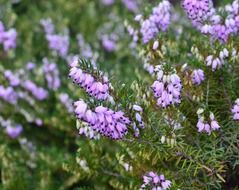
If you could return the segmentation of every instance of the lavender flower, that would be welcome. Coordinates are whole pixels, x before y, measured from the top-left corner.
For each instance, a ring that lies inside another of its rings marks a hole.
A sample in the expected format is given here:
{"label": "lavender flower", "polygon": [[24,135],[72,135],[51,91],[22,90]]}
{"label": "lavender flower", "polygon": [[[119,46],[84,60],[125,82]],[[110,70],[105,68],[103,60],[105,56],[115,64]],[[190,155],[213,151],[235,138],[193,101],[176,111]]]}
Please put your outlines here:
{"label": "lavender flower", "polygon": [[[73,79],[72,80],[82,88],[90,95],[96,98],[96,99],[103,100],[107,99],[109,95],[109,85],[108,78],[104,76],[103,79],[103,83],[101,82],[96,81],[96,80],[92,75],[85,72],[73,64],[73,65],[70,70],[69,77]],[[77,66],[78,62],[76,62],[76,64]]]}
{"label": "lavender flower", "polygon": [[125,117],[123,112],[122,111],[118,111],[116,112],[108,108],[101,106],[96,107],[94,111],[88,109],[88,105],[82,100],[80,100],[74,103],[75,109],[75,113],[77,118],[88,123],[89,126],[94,130],[102,135],[116,140],[121,139],[126,135],[128,131],[127,126],[128,125],[130,124],[130,120],[126,117]]}
{"label": "lavender flower", "polygon": [[48,92],[44,89],[40,87],[37,87],[37,85],[31,81],[30,80],[26,80],[25,82],[24,80],[23,86],[25,89],[32,93],[32,94],[36,99],[41,101],[42,100],[46,99],[48,95]]}
{"label": "lavender flower", "polygon": [[10,125],[6,127],[6,132],[10,138],[11,137],[13,139],[17,138],[21,133],[22,133],[23,129],[21,125],[17,125],[13,127],[13,126]]}
{"label": "lavender flower", "polygon": [[69,39],[68,35],[51,34],[47,34],[46,37],[47,40],[49,44],[49,48],[56,51],[61,57],[65,57],[67,55],[69,46]]}
{"label": "lavender flower", "polygon": [[16,48],[16,43],[17,33],[15,29],[13,29],[13,28],[7,31],[6,32],[3,24],[0,20],[0,44],[3,44],[4,51],[10,51],[8,50]]}
{"label": "lavender flower", "polygon": [[59,70],[58,69],[56,64],[54,63],[50,63],[48,59],[46,58],[44,58],[43,61],[44,65],[43,63],[43,71],[45,75],[45,78],[47,82],[48,86],[48,88],[55,90],[57,90],[60,86]]}
{"label": "lavender flower", "polygon": [[143,180],[144,182],[140,189],[142,190],[147,188],[148,190],[148,188],[154,190],[165,190],[170,188],[171,186],[171,181],[170,181],[166,179],[165,178],[163,174],[159,175],[157,175],[157,173],[150,171],[152,172],[150,172],[143,176]]}
{"label": "lavender flower", "polygon": [[239,120],[239,100],[238,98],[235,102],[235,103],[232,109],[231,108],[231,112],[233,113],[233,119],[235,120]]}
{"label": "lavender flower", "polygon": [[[195,27],[204,34],[206,34],[210,35],[213,40],[218,40],[222,42],[222,43],[226,43],[230,35],[234,35],[238,33],[239,29],[239,1],[237,0],[233,1],[233,3],[226,6],[217,10],[213,8],[213,5],[211,0],[184,0],[183,3],[183,7],[189,18],[192,22]],[[223,15],[228,15],[225,17],[226,16],[221,16],[220,13]]]}
{"label": "lavender flower", "polygon": [[30,71],[31,70],[33,70],[36,66],[36,64],[31,62],[28,62],[26,66],[26,69]]}
{"label": "lavender flower", "polygon": [[201,23],[204,21],[208,18],[208,14],[212,8],[213,5],[211,0],[183,0],[182,5],[189,18],[190,19],[191,19],[194,25],[198,25],[196,24]]}
{"label": "lavender flower", "polygon": [[199,69],[193,71],[191,76],[193,84],[200,85],[202,81],[206,80],[205,79],[203,70]]}
{"label": "lavender flower", "polygon": [[43,27],[46,34],[53,34],[55,30],[55,28],[54,24],[53,24],[51,19],[49,18],[45,19],[41,19],[40,22],[40,23]]}
{"label": "lavender flower", "polygon": [[225,43],[226,41],[227,43],[228,38],[230,33],[228,29],[225,25],[219,24],[212,26],[212,37],[215,39],[219,39],[220,41]]}
{"label": "lavender flower", "polygon": [[16,93],[12,87],[10,87],[4,88],[4,87],[0,85],[0,98],[1,98],[5,101],[11,104],[16,104],[18,99],[17,93]]}
{"label": "lavender flower", "polygon": [[143,43],[148,43],[151,39],[155,38],[157,34],[161,31],[165,32],[169,26],[170,22],[170,12],[171,6],[168,0],[163,0],[157,7],[153,8],[153,11],[149,18],[141,22],[141,27],[140,31],[143,37]]}
{"label": "lavender flower", "polygon": [[14,75],[10,70],[6,70],[5,72],[4,70],[4,75],[5,77],[9,82],[11,86],[18,86],[20,84],[20,80],[18,76]]}
{"label": "lavender flower", "polygon": [[107,36],[103,36],[102,39],[102,44],[104,48],[107,52],[112,52],[116,50],[117,45],[115,40],[110,38]]}
{"label": "lavender flower", "polygon": [[125,6],[126,8],[127,6],[127,9],[133,12],[135,12],[139,9],[138,8],[137,0],[122,0],[122,2]]}

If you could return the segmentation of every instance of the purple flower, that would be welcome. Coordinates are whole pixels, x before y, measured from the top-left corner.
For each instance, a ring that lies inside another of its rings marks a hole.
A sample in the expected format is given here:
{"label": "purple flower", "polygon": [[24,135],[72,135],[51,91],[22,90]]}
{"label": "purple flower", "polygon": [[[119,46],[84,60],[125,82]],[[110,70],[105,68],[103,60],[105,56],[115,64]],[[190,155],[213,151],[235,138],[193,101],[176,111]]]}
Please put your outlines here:
{"label": "purple flower", "polygon": [[140,31],[142,35],[143,39],[143,43],[147,43],[152,39],[156,37],[156,36],[159,32],[158,27],[157,29],[156,24],[148,19],[147,19],[142,22]]}
{"label": "purple flower", "polygon": [[31,62],[28,62],[26,66],[26,69],[29,70],[33,70],[36,66],[36,64]]}
{"label": "purple flower", "polygon": [[55,28],[54,24],[53,24],[51,19],[49,18],[47,19],[41,19],[40,22],[43,27],[46,34],[53,34],[55,30]]}
{"label": "purple flower", "polygon": [[6,127],[6,132],[10,138],[11,137],[13,139],[17,138],[21,133],[22,133],[23,129],[21,125],[17,125],[14,127],[9,125],[9,126]]}
{"label": "purple flower", "polygon": [[148,43],[150,40],[155,38],[160,31],[161,31],[165,32],[169,26],[170,22],[170,12],[171,6],[168,0],[163,0],[158,6],[153,8],[153,11],[149,18],[141,22],[141,27],[140,31],[142,35],[143,39],[143,43]]}
{"label": "purple flower", "polygon": [[223,64],[224,66],[225,60],[226,59],[229,57],[229,53],[227,49],[225,47],[223,50],[219,52],[219,57],[215,57],[212,55],[207,56],[206,61],[206,65],[212,67],[212,71],[216,71],[214,70],[218,69],[222,67]]}
{"label": "purple flower", "polygon": [[4,87],[0,85],[0,98],[1,98],[5,101],[11,104],[16,104],[17,102],[18,97],[17,94],[12,87],[10,87],[4,88]]}
{"label": "purple flower", "polygon": [[99,100],[104,100],[108,98],[109,94],[109,84],[108,79],[107,77],[103,77],[103,82],[96,81],[96,79],[91,75],[85,72],[81,69],[75,66],[72,66],[70,70],[69,77],[72,78],[73,81],[86,91],[89,95],[94,97]]}
{"label": "purple flower", "polygon": [[118,111],[116,112],[108,108],[101,106],[96,107],[94,111],[90,110],[87,105],[82,99],[74,103],[76,117],[81,120],[88,123],[89,126],[95,131],[101,134],[102,135],[116,140],[121,139],[126,135],[128,131],[127,126],[128,125],[130,124],[130,120],[126,117],[125,117],[123,112],[122,111]]}
{"label": "purple flower", "polygon": [[59,70],[58,69],[56,64],[54,63],[50,63],[48,59],[46,58],[44,58],[43,61],[44,65],[43,63],[43,71],[45,75],[45,78],[47,82],[48,86],[48,88],[55,90],[57,90],[60,86]]}
{"label": "purple flower", "polygon": [[218,25],[213,25],[212,28],[212,37],[215,39],[217,39],[224,43],[227,42],[230,32],[226,26],[225,25],[217,24]]}
{"label": "purple flower", "polygon": [[168,107],[170,105],[174,104],[178,104],[181,102],[181,98],[180,93],[181,95],[182,86],[181,81],[177,74],[168,75],[164,75],[164,77],[161,69],[158,74],[158,80],[155,81],[151,87],[152,91],[153,89],[154,97],[157,98],[157,105],[164,108]]}
{"label": "purple flower", "polygon": [[66,35],[51,34],[47,34],[46,37],[47,40],[49,44],[49,48],[56,51],[61,57],[65,57],[67,55],[69,46],[69,37]]}
{"label": "purple flower", "polygon": [[37,87],[37,85],[31,81],[30,80],[26,80],[25,82],[24,80],[23,86],[25,89],[32,93],[32,94],[36,99],[41,101],[42,100],[46,99],[48,95],[48,92],[44,89],[40,87]]}
{"label": "purple flower", "polygon": [[8,50],[16,48],[16,43],[17,33],[15,29],[13,29],[13,28],[7,31],[6,32],[3,24],[0,20],[0,43],[3,44],[4,51],[10,51]]}
{"label": "purple flower", "polygon": [[127,7],[127,9],[133,12],[135,12],[139,9],[138,8],[137,0],[122,0],[123,4]]}
{"label": "purple flower", "polygon": [[206,80],[205,79],[203,70],[199,69],[195,70],[192,72],[192,76],[191,74],[193,84],[200,85],[202,81]]}
{"label": "purple flower", "polygon": [[238,98],[235,102],[235,103],[232,109],[231,108],[231,112],[233,113],[233,119],[235,120],[239,120],[239,100]]}
{"label": "purple flower", "polygon": [[216,121],[213,113],[211,111],[210,114],[210,121],[208,122],[204,121],[204,116],[201,114],[205,111],[203,109],[202,113],[198,113],[198,122],[197,124],[198,132],[203,133],[201,132],[205,132],[210,135],[212,131],[217,130],[219,130],[221,128],[217,121]]}
{"label": "purple flower", "polygon": [[104,36],[102,39],[102,44],[104,48],[107,52],[112,52],[116,50],[117,45],[115,40],[108,38],[110,37]]}
{"label": "purple flower", "polygon": [[201,23],[208,18],[208,14],[210,11],[213,5],[211,0],[183,0],[182,5],[190,20],[192,20],[193,24],[195,25],[199,23]]}
{"label": "purple flower", "polygon": [[171,181],[170,181],[166,179],[165,179],[164,175],[158,175],[157,173],[150,171],[152,172],[150,172],[143,176],[143,182],[144,182],[140,189],[142,190],[147,188],[148,190],[148,188],[154,190],[165,190],[170,188],[171,186]]}
{"label": "purple flower", "polygon": [[14,75],[10,70],[6,70],[5,72],[4,70],[4,75],[5,77],[9,82],[11,86],[18,86],[20,84],[20,80],[18,76]]}
{"label": "purple flower", "polygon": [[39,127],[43,125],[43,121],[39,118],[36,118],[38,119],[34,119],[36,120],[34,121],[37,126]]}

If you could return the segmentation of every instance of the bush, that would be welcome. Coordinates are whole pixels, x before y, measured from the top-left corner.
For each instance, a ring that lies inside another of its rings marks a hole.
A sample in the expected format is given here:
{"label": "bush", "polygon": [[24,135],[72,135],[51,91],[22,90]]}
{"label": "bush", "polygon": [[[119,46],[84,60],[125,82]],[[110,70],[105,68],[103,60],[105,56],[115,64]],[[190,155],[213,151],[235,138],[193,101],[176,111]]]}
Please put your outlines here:
{"label": "bush", "polygon": [[239,25],[239,1],[220,1],[218,7],[214,7],[212,2],[207,0],[198,1],[188,0],[171,4],[166,0],[159,1],[113,0],[38,1],[22,0],[0,0],[0,102],[0,136],[0,189],[18,190],[35,189],[170,189],[239,189],[238,176],[238,145],[239,133],[238,122],[239,118],[238,81],[239,43],[238,39]]}

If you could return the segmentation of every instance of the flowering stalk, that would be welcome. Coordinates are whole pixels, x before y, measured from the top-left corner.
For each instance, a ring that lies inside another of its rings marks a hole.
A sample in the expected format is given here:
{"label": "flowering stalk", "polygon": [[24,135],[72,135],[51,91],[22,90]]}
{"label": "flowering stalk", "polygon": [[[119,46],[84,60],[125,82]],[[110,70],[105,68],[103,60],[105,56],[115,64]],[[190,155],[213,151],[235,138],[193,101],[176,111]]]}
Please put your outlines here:
{"label": "flowering stalk", "polygon": [[80,100],[74,103],[75,109],[75,113],[77,118],[86,122],[87,122],[90,127],[97,132],[104,136],[117,140],[121,139],[126,135],[128,131],[127,126],[128,125],[130,124],[130,120],[126,117],[124,116],[124,112],[120,111],[116,112],[108,108],[101,106],[96,107],[93,111],[87,107],[89,106],[82,100]]}
{"label": "flowering stalk", "polygon": [[156,66],[158,67],[154,70],[157,72],[157,80],[155,81],[151,87],[153,91],[155,99],[156,97],[157,99],[157,105],[164,108],[168,107],[170,105],[175,104],[179,104],[181,101],[181,95],[182,86],[181,81],[178,75],[174,73],[175,74],[165,74],[162,67],[163,65],[161,66]]}
{"label": "flowering stalk", "polygon": [[160,2],[158,6],[153,8],[152,14],[146,19],[144,20],[143,21],[142,16],[137,15],[135,19],[140,22],[141,27],[140,31],[141,35],[142,33],[143,43],[147,43],[151,40],[155,38],[160,31],[165,32],[169,26],[170,24],[170,20],[171,16],[170,12],[171,6],[169,1],[167,0],[162,0],[164,1]]}
{"label": "flowering stalk", "polygon": [[4,45],[3,46],[4,51],[6,51],[6,52],[10,50],[11,49],[12,49],[16,48],[16,44],[17,34],[16,30],[14,29],[13,28],[7,31],[6,31],[4,26],[2,22],[0,20],[0,44]]}
{"label": "flowering stalk", "polygon": [[[94,97],[99,100],[106,100],[109,96],[109,82],[107,77],[105,76],[102,77],[102,82],[97,81],[95,77],[85,71],[82,70],[78,65],[80,66],[78,61],[75,61],[71,66],[69,76],[73,81],[86,91],[89,95]],[[82,62],[83,61],[79,62],[82,63]]]}
{"label": "flowering stalk", "polygon": [[54,63],[50,63],[48,59],[46,58],[44,58],[43,61],[43,71],[45,75],[45,78],[47,82],[48,86],[48,88],[55,90],[57,90],[60,86],[59,70],[58,69],[56,64]]}

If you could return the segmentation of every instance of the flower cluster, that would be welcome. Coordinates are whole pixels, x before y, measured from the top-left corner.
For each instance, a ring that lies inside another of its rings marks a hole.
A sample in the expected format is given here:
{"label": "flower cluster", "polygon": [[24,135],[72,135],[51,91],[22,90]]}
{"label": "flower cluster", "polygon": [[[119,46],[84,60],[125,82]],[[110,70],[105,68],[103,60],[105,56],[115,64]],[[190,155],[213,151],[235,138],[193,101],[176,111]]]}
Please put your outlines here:
{"label": "flower cluster", "polygon": [[59,70],[58,69],[56,64],[54,63],[50,63],[48,59],[46,58],[44,58],[43,61],[43,70],[45,77],[46,80],[48,85],[48,88],[55,90],[57,90],[60,86]]}
{"label": "flower cluster", "polygon": [[193,24],[196,25],[199,23],[201,23],[207,19],[208,15],[209,14],[211,10],[213,5],[211,0],[183,0],[182,5],[182,6],[187,14],[188,18],[192,20]]}
{"label": "flower cluster", "polygon": [[239,100],[238,98],[235,102],[235,103],[231,111],[232,111],[233,115],[233,119],[235,120],[239,120]]}
{"label": "flower cluster", "polygon": [[9,87],[5,88],[4,86],[0,85],[0,98],[1,98],[5,101],[11,104],[16,104],[18,99],[18,98],[17,94],[12,87]]}
{"label": "flower cluster", "polygon": [[143,21],[141,16],[136,16],[136,20],[139,20],[141,25],[140,33],[142,34],[143,39],[143,43],[148,43],[150,40],[155,38],[160,31],[161,31],[165,32],[169,26],[170,22],[170,18],[171,16],[170,12],[171,6],[168,0],[163,0],[158,6],[153,8],[153,12],[152,13],[147,19],[144,20]]}
{"label": "flower cluster", "polygon": [[112,52],[116,50],[117,46],[117,36],[113,35],[109,36],[106,35],[102,36],[102,40],[101,38],[103,47],[107,52]]}
{"label": "flower cluster", "polygon": [[53,34],[55,30],[55,27],[51,19],[49,18],[45,19],[41,19],[40,22],[43,27],[46,34]]}
{"label": "flower cluster", "polygon": [[171,186],[171,181],[167,180],[163,174],[159,175],[157,173],[150,171],[152,172],[150,172],[143,176],[143,180],[144,182],[140,189],[142,190],[148,188],[146,189],[159,190],[165,190],[170,188]]}
{"label": "flower cluster", "polygon": [[8,125],[6,128],[6,132],[8,135],[10,137],[14,139],[16,138],[22,133],[23,129],[22,125],[18,124],[14,126]]}
{"label": "flower cluster", "polygon": [[157,79],[153,84],[151,87],[153,91],[155,99],[156,97],[157,99],[157,105],[164,108],[168,107],[170,105],[175,104],[179,104],[181,101],[181,93],[182,87],[181,80],[177,74],[164,74],[163,70],[161,70],[161,66],[160,66],[155,69],[157,73]]}
{"label": "flower cluster", "polygon": [[214,115],[211,111],[210,114],[210,121],[208,122],[206,122],[203,114],[204,110],[203,109],[199,109],[197,112],[198,116],[198,122],[197,124],[198,132],[205,132],[210,135],[212,131],[217,130],[219,130],[221,128],[218,123],[215,119]]}
{"label": "flower cluster", "polygon": [[101,106],[96,107],[94,111],[90,109],[88,109],[88,105],[82,100],[78,100],[80,101],[74,102],[75,109],[75,113],[78,119],[82,120],[88,123],[89,126],[94,130],[102,135],[116,140],[121,139],[126,135],[128,131],[127,126],[128,125],[130,124],[130,120],[126,117],[124,116],[124,112],[120,111],[116,112],[108,108]]}
{"label": "flower cluster", "polygon": [[[213,7],[213,4],[211,0],[184,0],[182,4],[184,9],[188,16],[191,20],[193,24],[198,30],[204,34],[206,34],[210,35],[212,39],[217,39],[223,43],[227,42],[229,36],[237,34],[239,30],[239,2],[238,0],[234,0],[232,4],[229,4],[217,10]],[[226,14],[225,20],[223,17]]]}
{"label": "flower cluster", "polygon": [[12,73],[13,72],[9,70],[5,70],[7,71],[4,71],[4,77],[8,80],[10,85],[14,87],[19,85],[20,84],[20,80],[18,76]]}
{"label": "flower cluster", "polygon": [[229,57],[229,53],[227,49],[225,47],[223,50],[219,52],[219,56],[217,57],[215,57],[212,55],[207,56],[206,61],[206,65],[212,67],[212,71],[216,71],[215,70],[222,67],[223,64],[224,66],[225,60],[225,59]]}
{"label": "flower cluster", "polygon": [[135,12],[139,9],[138,8],[137,0],[122,0],[122,2],[129,11]]}
{"label": "flower cluster", "polygon": [[57,54],[64,58],[67,56],[69,47],[69,37],[66,31],[65,34],[56,34],[54,33],[55,28],[53,24],[51,19],[42,19],[40,22],[43,27],[45,32],[45,36],[48,42],[48,44],[49,48],[55,51],[56,51]]}
{"label": "flower cluster", "polygon": [[0,44],[3,44],[3,47],[4,51],[10,51],[8,50],[16,48],[16,44],[17,34],[16,30],[12,28],[7,31],[6,31],[4,26],[2,22],[0,20]]}
{"label": "flower cluster", "polygon": [[47,34],[46,36],[46,40],[47,39],[49,44],[49,48],[56,51],[61,57],[65,57],[67,55],[69,46],[69,39],[68,35],[51,34]]}
{"label": "flower cluster", "polygon": [[18,137],[22,132],[23,131],[23,127],[19,124],[16,124],[12,122],[12,121],[8,119],[6,120],[2,117],[0,115],[0,126],[4,128],[6,133],[10,138],[14,139]]}
{"label": "flower cluster", "polygon": [[91,74],[87,73],[77,66],[78,65],[78,61],[74,61],[76,62],[72,64],[71,67],[70,71],[69,76],[73,81],[86,91],[89,95],[94,97],[97,99],[102,100],[106,100],[109,96],[109,82],[107,77],[105,76],[102,77],[103,82],[96,81],[95,76],[94,78]]}
{"label": "flower cluster", "polygon": [[197,69],[193,71],[191,75],[192,80],[193,84],[198,85],[199,85],[205,80],[204,71],[200,69]]}
{"label": "flower cluster", "polygon": [[42,100],[46,99],[48,95],[48,92],[44,89],[42,87],[38,87],[35,83],[29,80],[27,80],[23,82],[23,87],[33,95],[36,99],[41,101]]}

